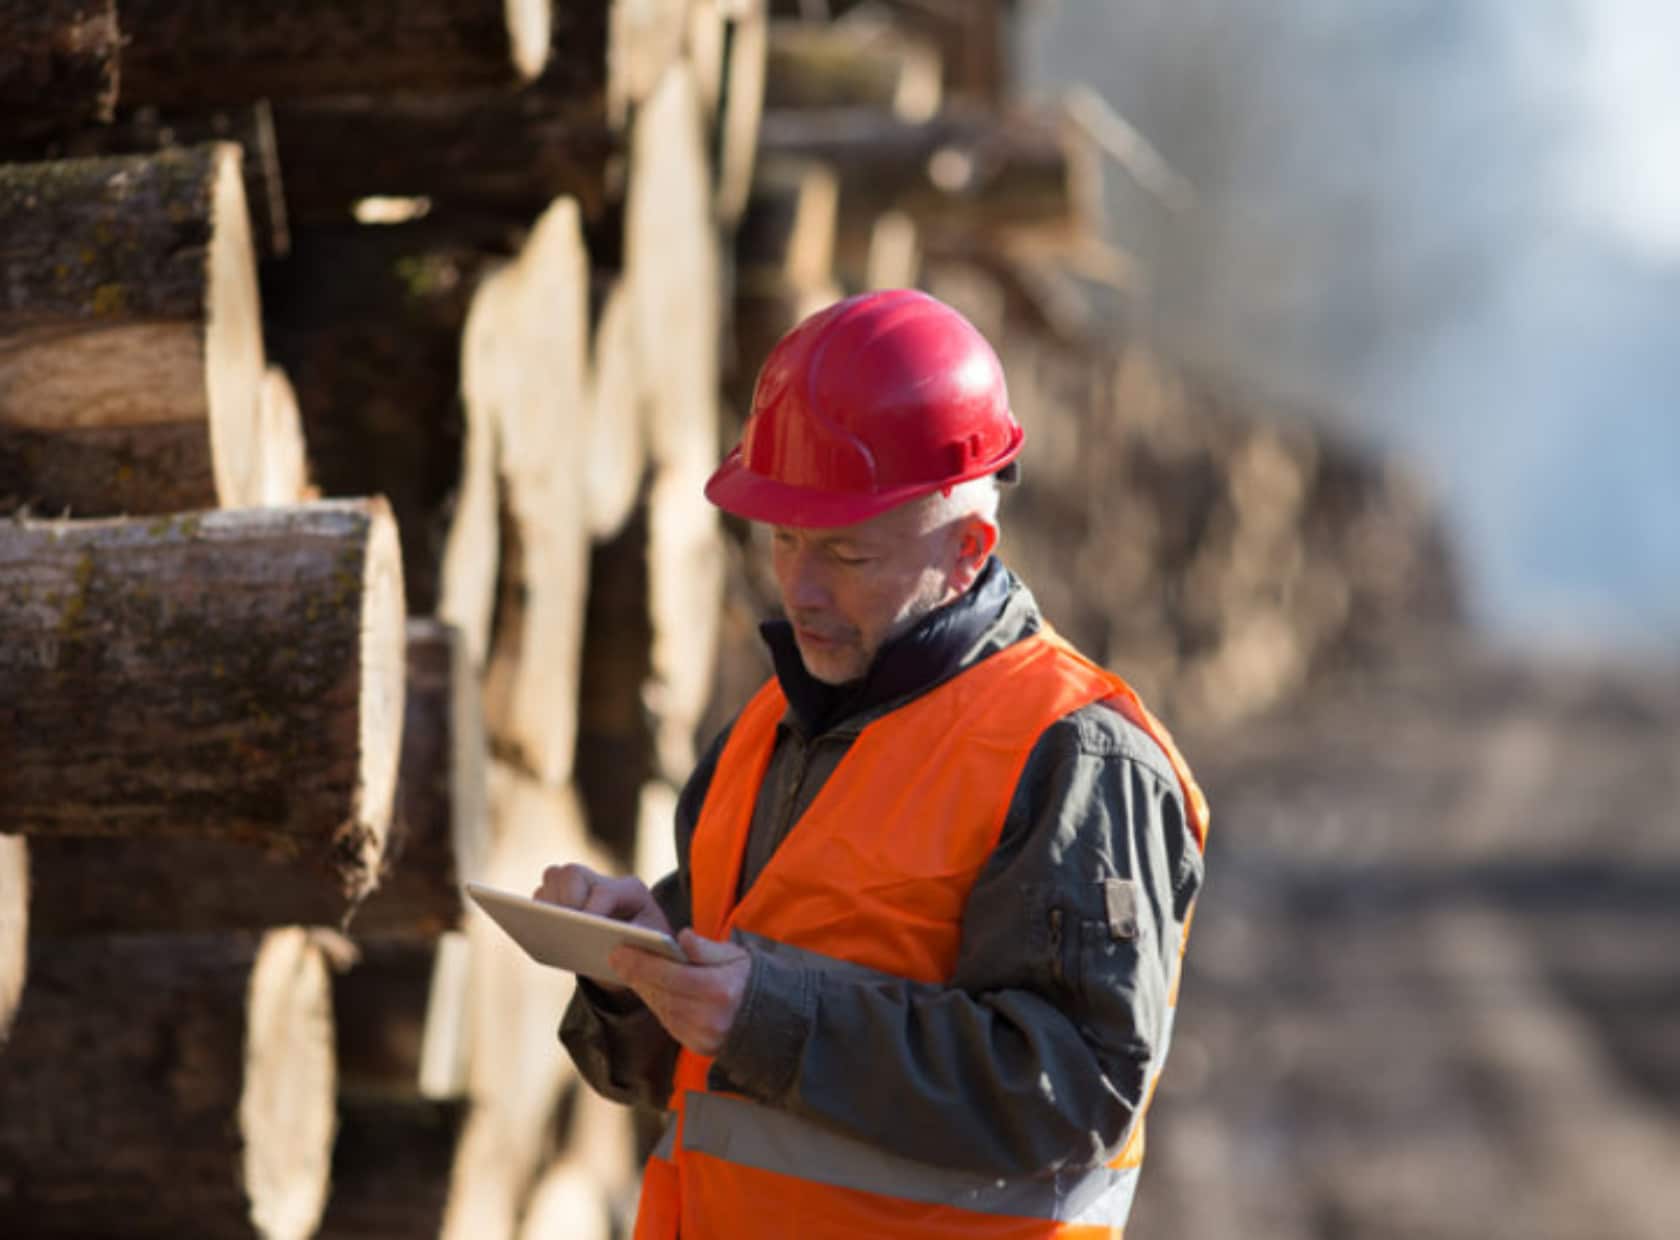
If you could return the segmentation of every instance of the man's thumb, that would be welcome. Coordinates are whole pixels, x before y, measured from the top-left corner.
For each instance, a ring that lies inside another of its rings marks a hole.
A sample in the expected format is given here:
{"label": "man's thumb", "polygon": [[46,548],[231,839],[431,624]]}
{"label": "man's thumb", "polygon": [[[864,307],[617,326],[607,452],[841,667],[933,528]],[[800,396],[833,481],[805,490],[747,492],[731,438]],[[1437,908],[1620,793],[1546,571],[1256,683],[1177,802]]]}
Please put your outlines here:
{"label": "man's thumb", "polygon": [[701,936],[688,927],[680,932],[678,941],[691,963],[699,965],[716,965],[728,963],[739,957],[740,949],[728,942],[714,940]]}

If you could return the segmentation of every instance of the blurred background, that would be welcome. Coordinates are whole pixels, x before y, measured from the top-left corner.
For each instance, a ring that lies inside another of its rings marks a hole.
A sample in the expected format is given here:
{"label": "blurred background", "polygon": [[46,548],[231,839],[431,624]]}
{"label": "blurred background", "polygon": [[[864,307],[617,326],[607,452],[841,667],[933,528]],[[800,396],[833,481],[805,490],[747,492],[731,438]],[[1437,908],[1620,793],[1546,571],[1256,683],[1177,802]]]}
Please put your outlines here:
{"label": "blurred background", "polygon": [[1141,265],[1149,333],[1178,358],[1218,371],[1235,391],[1287,401],[1405,472],[1440,520],[1463,622],[1413,632],[1373,665],[1335,674],[1255,720],[1197,734],[1189,746],[1216,808],[1207,890],[1191,946],[1178,1040],[1150,1129],[1151,1158],[1131,1232],[1150,1237],[1659,1237],[1680,1220],[1680,1193],[1663,1170],[1680,1152],[1680,687],[1675,665],[1680,628],[1680,167],[1672,155],[1680,114],[1680,21],[1673,6],[1641,0],[1551,2],[1146,2],[1036,5],[1019,28],[1022,87],[1045,99],[1087,82],[1153,146],[1187,191],[1169,198],[1110,162],[1108,234]]}

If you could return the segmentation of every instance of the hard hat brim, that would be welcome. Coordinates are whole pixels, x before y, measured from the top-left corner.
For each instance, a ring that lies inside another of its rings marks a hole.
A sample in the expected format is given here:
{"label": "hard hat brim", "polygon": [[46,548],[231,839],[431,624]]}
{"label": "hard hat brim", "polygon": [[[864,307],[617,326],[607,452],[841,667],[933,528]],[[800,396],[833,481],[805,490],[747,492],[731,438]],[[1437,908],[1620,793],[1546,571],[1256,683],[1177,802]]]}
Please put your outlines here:
{"label": "hard hat brim", "polygon": [[961,476],[866,493],[831,491],[792,486],[753,472],[746,467],[739,447],[731,451],[706,484],[704,494],[712,504],[738,517],[768,524],[802,528],[829,528],[853,525],[879,515],[895,507],[943,489],[995,473],[1016,458],[1025,438],[1017,426],[1009,448],[999,458]]}

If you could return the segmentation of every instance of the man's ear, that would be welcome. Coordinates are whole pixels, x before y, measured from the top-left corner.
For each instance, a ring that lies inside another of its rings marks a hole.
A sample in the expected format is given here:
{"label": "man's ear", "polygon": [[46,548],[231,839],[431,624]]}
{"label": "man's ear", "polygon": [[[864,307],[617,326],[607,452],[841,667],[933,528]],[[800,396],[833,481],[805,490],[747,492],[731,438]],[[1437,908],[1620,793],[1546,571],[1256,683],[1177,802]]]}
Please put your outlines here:
{"label": "man's ear", "polygon": [[997,525],[978,516],[971,516],[964,521],[959,534],[957,561],[952,576],[952,584],[958,591],[966,591],[983,569],[988,559],[997,546],[999,532]]}

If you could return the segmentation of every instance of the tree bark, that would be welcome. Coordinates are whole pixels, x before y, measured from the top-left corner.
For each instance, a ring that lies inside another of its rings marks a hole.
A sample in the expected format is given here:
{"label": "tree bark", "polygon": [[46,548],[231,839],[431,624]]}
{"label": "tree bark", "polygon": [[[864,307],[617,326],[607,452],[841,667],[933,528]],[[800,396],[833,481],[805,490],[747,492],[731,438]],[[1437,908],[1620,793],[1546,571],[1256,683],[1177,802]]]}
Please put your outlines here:
{"label": "tree bark", "polygon": [[818,162],[784,160],[759,166],[747,206],[735,235],[737,290],[757,291],[768,282],[773,287],[808,289],[825,286],[833,279],[835,239],[839,186],[832,172]]}
{"label": "tree bark", "polygon": [[255,249],[261,257],[284,256],[290,245],[285,193],[281,183],[272,112],[267,99],[251,103],[183,114],[161,114],[154,108],[131,109],[118,113],[113,122],[56,133],[48,140],[22,143],[8,141],[0,134],[0,161],[25,162],[155,154],[163,150],[220,141],[238,143],[243,153],[242,172]]}
{"label": "tree bark", "polygon": [[576,479],[590,452],[586,386],[589,274],[575,203],[561,199],[542,216],[516,262],[488,280],[475,301],[464,343],[465,392],[468,404],[492,411],[496,421],[504,520],[501,596],[484,687],[486,721],[493,746],[549,785],[562,784],[570,774],[575,744],[577,691],[587,575],[588,532],[583,490]]}
{"label": "tree bark", "polygon": [[350,1095],[340,1097],[332,1166],[332,1188],[315,1240],[373,1240],[379,1237],[432,1237],[440,1233],[447,1196],[450,1170],[466,1119],[467,1106],[461,1102]]}
{"label": "tree bark", "polygon": [[830,163],[841,180],[842,218],[861,218],[866,226],[884,211],[898,207],[929,228],[972,235],[1011,229],[1050,230],[1084,238],[1097,228],[1099,168],[1092,145],[1073,140],[1056,116],[1025,112],[1002,114],[954,108],[925,121],[910,122],[864,108],[766,112],[761,124],[761,158],[785,155]]}
{"label": "tree bark", "polygon": [[324,871],[314,858],[281,856],[247,842],[217,839],[77,837],[36,837],[31,851],[33,932],[47,938],[107,933],[255,930],[294,924],[339,926],[358,935],[428,940],[459,924],[462,908],[459,880],[479,871],[486,846],[486,762],[474,675],[457,657],[451,630],[431,620],[408,621],[408,680],[396,805],[383,856],[383,877],[371,896],[358,904],[336,872]]}
{"label": "tree bark", "polygon": [[478,212],[526,223],[558,196],[574,197],[591,220],[601,216],[610,197],[607,168],[622,141],[605,123],[599,106],[548,94],[538,85],[517,93],[501,91],[458,94],[366,94],[276,102],[275,121],[290,216],[298,227],[348,222],[360,200],[377,196],[427,199],[434,213]]}
{"label": "tree bark", "polygon": [[435,962],[435,944],[410,940],[363,939],[356,942],[354,962],[332,978],[340,1094],[414,1099],[418,1096],[427,1011]]}
{"label": "tree bark", "polygon": [[210,0],[121,0],[125,43],[122,60],[122,103],[191,109],[254,101],[352,92],[441,91],[478,86],[504,86],[535,77],[548,57],[550,38],[549,6],[541,0],[386,0],[347,6],[336,0],[247,0],[233,7]]}
{"label": "tree bark", "polygon": [[489,844],[488,757],[476,675],[456,630],[433,619],[410,619],[407,627],[408,674],[402,751],[391,841],[387,847],[384,879],[355,917],[356,936],[432,936],[459,927],[464,909],[460,883],[482,872]]}
{"label": "tree bark", "polygon": [[451,496],[464,485],[460,361],[461,335],[473,291],[497,258],[503,237],[428,219],[401,225],[300,230],[289,258],[263,266],[265,328],[272,357],[284,366],[297,394],[311,476],[327,496],[384,495],[390,503],[400,531],[409,614],[426,616],[436,611]]}
{"label": "tree bark", "polygon": [[117,94],[120,33],[114,0],[0,0],[0,46],[8,52],[0,61],[0,141],[30,141],[87,124],[110,121]]}
{"label": "tree bark", "polygon": [[[734,228],[746,204],[756,164],[759,122],[765,101],[769,24],[763,0],[698,0],[691,12],[690,60],[697,65],[697,82],[709,119],[708,146],[715,152],[714,207],[717,221],[726,233]],[[717,82],[710,83],[694,49],[696,27],[713,28],[717,29]]]}
{"label": "tree bark", "polygon": [[0,649],[0,688],[7,753],[0,765],[0,830],[43,835],[173,836],[239,840],[316,865],[353,900],[376,881],[394,797],[403,704],[403,610],[395,527],[382,500],[191,515],[149,521],[15,522],[0,526],[0,627],[11,637]]}
{"label": "tree bark", "polygon": [[0,1163],[6,1182],[0,1196],[0,1233],[43,1237],[131,1236],[306,1237],[316,1224],[326,1192],[333,1119],[334,1063],[330,993],[323,951],[310,932],[294,928],[265,935],[133,936],[62,943],[31,953],[30,976],[0,1071]]}
{"label": "tree bark", "polygon": [[266,444],[259,423],[264,364],[254,264],[236,146],[209,144],[144,156],[0,166],[0,237],[31,261],[12,265],[0,304],[0,495],[79,515],[172,512],[214,506],[242,507],[260,501],[266,457],[292,450]]}
{"label": "tree bark", "polygon": [[872,19],[825,24],[779,18],[770,24],[764,105],[770,109],[866,108],[911,121],[926,120],[938,110],[941,96],[941,65],[937,49],[889,21]]}

